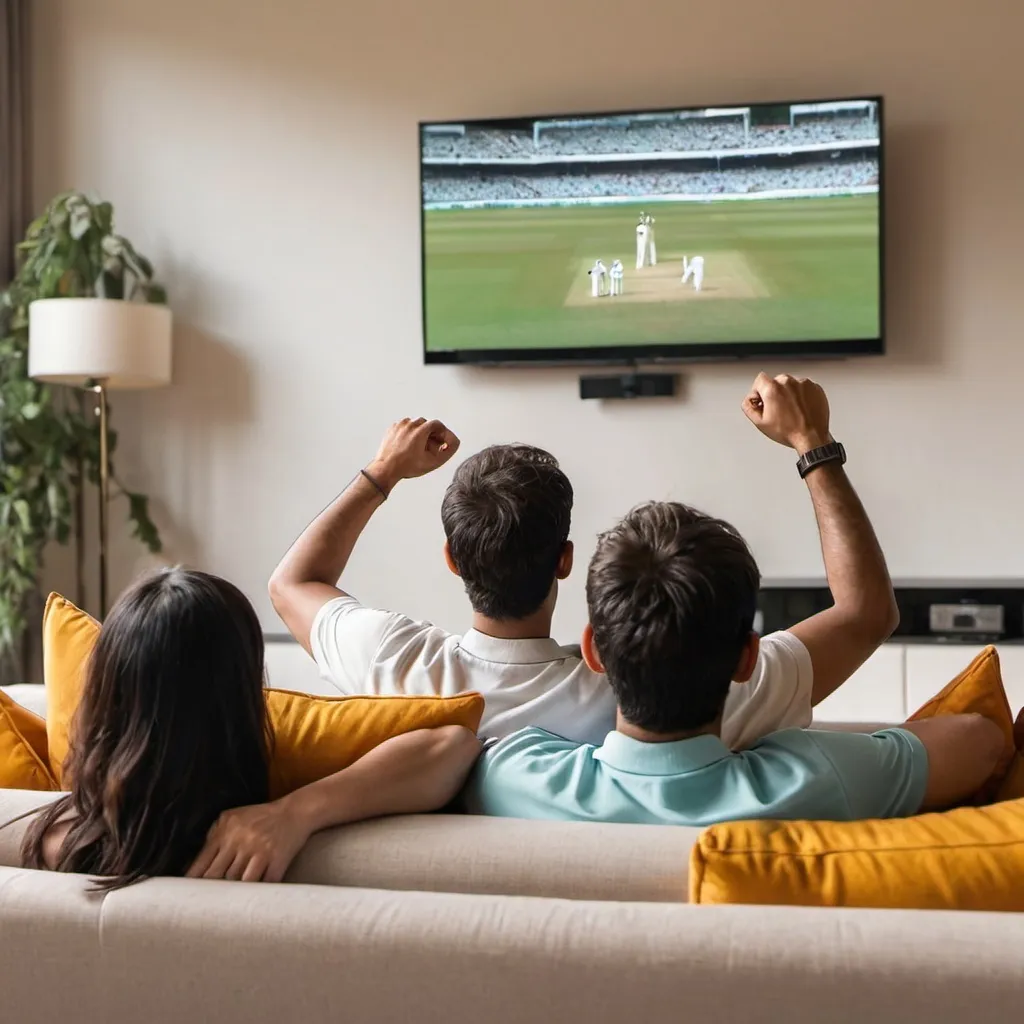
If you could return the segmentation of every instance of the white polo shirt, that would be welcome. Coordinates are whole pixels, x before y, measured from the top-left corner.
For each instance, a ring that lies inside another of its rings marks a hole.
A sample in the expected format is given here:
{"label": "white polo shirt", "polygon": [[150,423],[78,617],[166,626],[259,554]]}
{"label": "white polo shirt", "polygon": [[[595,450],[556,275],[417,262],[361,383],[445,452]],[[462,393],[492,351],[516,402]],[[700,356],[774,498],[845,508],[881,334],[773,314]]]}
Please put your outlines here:
{"label": "white polo shirt", "polygon": [[[321,674],[346,694],[451,696],[477,690],[486,700],[480,735],[501,738],[528,726],[537,727],[575,742],[600,744],[615,725],[616,702],[604,676],[588,669],[577,648],[563,647],[551,638],[506,640],[470,630],[463,637],[399,614],[364,607],[353,597],[343,596],[327,602],[316,615],[311,632],[311,649]],[[722,740],[733,749],[746,748],[770,732],[811,724],[812,661],[804,645],[790,633],[781,632],[763,638],[757,666],[750,682],[732,685],[726,704]]]}

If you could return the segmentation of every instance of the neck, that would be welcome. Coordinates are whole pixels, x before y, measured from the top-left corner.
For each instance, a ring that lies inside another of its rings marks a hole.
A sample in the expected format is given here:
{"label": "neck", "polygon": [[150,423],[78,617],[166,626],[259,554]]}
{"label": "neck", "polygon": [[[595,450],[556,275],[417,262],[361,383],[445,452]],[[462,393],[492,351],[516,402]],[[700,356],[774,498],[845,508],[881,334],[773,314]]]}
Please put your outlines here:
{"label": "neck", "polygon": [[705,735],[720,737],[723,717],[721,713],[712,723],[694,730],[687,730],[669,733],[658,733],[643,729],[625,720],[621,712],[617,710],[616,725],[616,731],[641,742],[650,743],[662,743],[679,741]]}
{"label": "neck", "polygon": [[500,639],[545,639],[550,637],[553,609],[546,604],[538,611],[523,619],[511,620],[493,619],[475,612],[472,619],[472,628],[480,633]]}

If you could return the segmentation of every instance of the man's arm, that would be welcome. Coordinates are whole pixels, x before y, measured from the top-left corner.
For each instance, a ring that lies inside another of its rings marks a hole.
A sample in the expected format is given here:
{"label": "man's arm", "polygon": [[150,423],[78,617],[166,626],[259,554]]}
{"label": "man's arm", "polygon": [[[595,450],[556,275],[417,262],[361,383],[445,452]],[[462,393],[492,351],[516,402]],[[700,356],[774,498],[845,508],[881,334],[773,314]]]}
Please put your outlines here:
{"label": "man's arm", "polygon": [[366,469],[367,476],[361,472],[342,494],[316,518],[291,547],[271,577],[269,591],[275,609],[294,638],[311,654],[310,632],[317,613],[329,601],[345,593],[337,586],[357,542],[372,515],[401,480],[423,475],[447,462],[459,447],[459,439],[439,421],[421,419],[403,419],[389,429],[375,458]]}
{"label": "man's arm", "polygon": [[[851,676],[895,629],[899,618],[892,584],[881,548],[865,511],[842,466],[830,462],[811,471],[805,478],[817,519],[826,574],[834,605],[796,625],[790,630],[809,650],[813,667],[812,705],[818,704]],[[761,373],[743,404],[745,413],[765,435],[794,449],[799,456],[830,441],[828,404],[822,388],[810,381],[783,376],[772,379]]]}

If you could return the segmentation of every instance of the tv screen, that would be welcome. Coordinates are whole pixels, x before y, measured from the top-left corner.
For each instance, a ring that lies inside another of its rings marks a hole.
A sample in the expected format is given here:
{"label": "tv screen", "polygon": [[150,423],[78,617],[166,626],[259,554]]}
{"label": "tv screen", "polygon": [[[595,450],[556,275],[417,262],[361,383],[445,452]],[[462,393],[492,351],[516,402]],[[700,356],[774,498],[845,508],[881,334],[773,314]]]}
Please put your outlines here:
{"label": "tv screen", "polygon": [[426,362],[632,362],[773,355],[838,355],[883,352],[882,251],[882,101],[874,98],[447,123],[420,124],[424,349]]}

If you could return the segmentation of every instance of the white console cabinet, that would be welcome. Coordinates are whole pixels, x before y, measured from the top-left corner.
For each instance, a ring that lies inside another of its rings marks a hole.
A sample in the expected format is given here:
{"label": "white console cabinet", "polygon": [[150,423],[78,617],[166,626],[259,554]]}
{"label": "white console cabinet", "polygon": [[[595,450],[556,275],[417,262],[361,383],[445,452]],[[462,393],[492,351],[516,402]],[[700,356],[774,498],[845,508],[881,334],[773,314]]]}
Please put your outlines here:
{"label": "white console cabinet", "polygon": [[[957,643],[902,643],[894,641],[882,646],[853,677],[815,709],[815,720],[822,722],[899,722],[904,720],[960,673],[981,650],[982,646]],[[1003,679],[1014,714],[1024,705],[1024,644],[998,645]]]}

